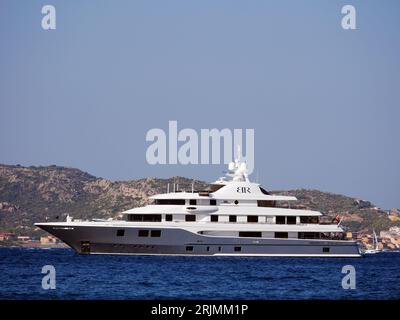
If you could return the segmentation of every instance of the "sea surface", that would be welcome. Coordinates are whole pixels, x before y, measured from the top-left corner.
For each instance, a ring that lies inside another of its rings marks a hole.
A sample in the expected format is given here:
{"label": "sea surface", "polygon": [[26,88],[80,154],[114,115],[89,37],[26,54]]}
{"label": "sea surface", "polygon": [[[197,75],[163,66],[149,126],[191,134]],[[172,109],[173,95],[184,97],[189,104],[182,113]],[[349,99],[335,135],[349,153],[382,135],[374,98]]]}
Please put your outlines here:
{"label": "sea surface", "polygon": [[[182,299],[400,299],[400,253],[384,253],[358,258],[264,258],[216,257],[132,256],[80,255],[69,249],[42,249],[0,248],[0,299]],[[42,289],[42,278],[47,275],[40,273],[44,265],[53,265],[56,271],[55,281],[56,289]],[[342,289],[342,280],[346,275],[341,272],[344,265],[353,265],[356,272],[356,289]]]}

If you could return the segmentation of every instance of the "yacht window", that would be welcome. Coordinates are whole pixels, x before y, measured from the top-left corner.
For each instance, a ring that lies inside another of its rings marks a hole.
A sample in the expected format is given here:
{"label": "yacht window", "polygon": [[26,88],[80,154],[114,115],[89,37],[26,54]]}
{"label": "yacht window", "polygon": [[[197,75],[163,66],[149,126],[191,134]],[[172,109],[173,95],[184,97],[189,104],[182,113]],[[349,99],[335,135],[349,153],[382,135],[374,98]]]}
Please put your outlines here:
{"label": "yacht window", "polygon": [[211,215],[211,222],[218,222],[218,217],[219,219],[218,215]]}
{"label": "yacht window", "polygon": [[211,199],[210,201],[210,205],[216,205],[216,200],[215,199]]}
{"label": "yacht window", "polygon": [[155,202],[156,205],[185,205],[185,200],[183,199],[156,199]]}
{"label": "yacht window", "polygon": [[123,229],[119,229],[121,230],[117,230],[117,236],[119,237],[123,237],[125,233],[125,230]]}
{"label": "yacht window", "polygon": [[90,253],[90,242],[88,241],[81,241],[81,252],[84,253]]}
{"label": "yacht window", "polygon": [[319,222],[319,217],[317,216],[300,216],[300,223],[305,224],[318,224]]}
{"label": "yacht window", "polygon": [[296,224],[296,217],[294,216],[287,216],[287,224]]}
{"label": "yacht window", "polygon": [[234,215],[230,215],[229,218],[229,222],[237,222],[237,216]]}
{"label": "yacht window", "polygon": [[219,252],[221,252],[221,246],[219,246],[218,249]]}
{"label": "yacht window", "polygon": [[241,248],[242,249],[240,246],[236,246],[235,248],[234,246],[234,251],[237,252],[241,252]]}
{"label": "yacht window", "polygon": [[193,250],[193,246],[186,246],[186,251],[188,251],[192,252]]}
{"label": "yacht window", "polygon": [[247,222],[250,223],[257,223],[258,221],[258,216],[247,216]]}
{"label": "yacht window", "polygon": [[148,237],[149,233],[149,230],[139,230],[138,232],[138,236],[141,237]]}
{"label": "yacht window", "polygon": [[200,191],[198,192],[199,196],[203,196],[208,197],[210,193],[210,191]]}
{"label": "yacht window", "polygon": [[185,215],[185,221],[196,221],[196,215]]}
{"label": "yacht window", "polygon": [[276,207],[276,203],[275,201],[267,200],[257,200],[257,203],[258,207]]}
{"label": "yacht window", "polygon": [[130,214],[128,219],[129,221],[142,222],[161,222],[161,214]]}
{"label": "yacht window", "polygon": [[172,221],[173,219],[173,215],[171,214],[166,214],[165,216],[165,220],[168,221]]}
{"label": "yacht window", "polygon": [[285,219],[286,220],[285,218],[287,217],[284,216],[276,216],[276,224],[284,224],[286,223]]}
{"label": "yacht window", "polygon": [[238,200],[235,200],[234,203],[236,205],[239,203]]}
{"label": "yacht window", "polygon": [[298,238],[301,239],[320,239],[320,233],[318,232],[299,232],[298,234]]}
{"label": "yacht window", "polygon": [[189,202],[190,205],[197,205],[197,200],[195,199],[190,199]]}
{"label": "yacht window", "polygon": [[161,230],[151,230],[151,237],[160,237],[161,235]]}
{"label": "yacht window", "polygon": [[328,247],[323,247],[323,253],[329,253],[330,252],[330,248]]}
{"label": "yacht window", "polygon": [[260,190],[263,194],[270,195],[270,193],[263,188],[261,187],[260,186]]}
{"label": "yacht window", "polygon": [[239,237],[261,237],[262,235],[262,233],[260,232],[242,231],[244,232],[239,232]]}
{"label": "yacht window", "polygon": [[225,186],[226,185],[220,184],[212,184],[210,187],[210,192],[214,192]]}
{"label": "yacht window", "polygon": [[286,232],[275,232],[275,238],[288,238],[288,233]]}

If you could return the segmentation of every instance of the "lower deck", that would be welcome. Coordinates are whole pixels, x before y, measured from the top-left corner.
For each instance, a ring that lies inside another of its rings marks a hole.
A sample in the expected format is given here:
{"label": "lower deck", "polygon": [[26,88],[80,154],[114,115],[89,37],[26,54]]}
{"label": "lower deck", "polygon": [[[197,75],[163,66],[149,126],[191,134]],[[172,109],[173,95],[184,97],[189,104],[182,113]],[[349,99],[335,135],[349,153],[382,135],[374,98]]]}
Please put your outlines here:
{"label": "lower deck", "polygon": [[360,254],[355,246],[338,246],[334,244],[328,245],[319,244],[309,245],[301,244],[297,245],[291,244],[261,244],[257,245],[251,244],[225,244],[221,245],[201,244],[173,245],[175,246],[165,245],[141,245],[119,244],[82,242],[80,250],[78,252],[84,254],[111,254],[134,255],[184,255],[207,256],[243,256],[300,257],[360,257]]}

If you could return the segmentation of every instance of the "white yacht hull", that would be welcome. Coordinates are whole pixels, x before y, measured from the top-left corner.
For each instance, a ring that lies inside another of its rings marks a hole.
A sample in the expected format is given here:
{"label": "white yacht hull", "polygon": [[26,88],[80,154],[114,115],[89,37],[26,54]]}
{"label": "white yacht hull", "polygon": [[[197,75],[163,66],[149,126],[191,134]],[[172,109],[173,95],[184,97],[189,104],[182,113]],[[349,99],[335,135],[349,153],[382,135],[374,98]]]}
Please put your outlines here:
{"label": "white yacht hull", "polygon": [[[361,257],[357,242],[353,241],[316,239],[311,240],[299,239],[253,238],[242,237],[212,236],[195,233],[179,227],[132,226],[127,224],[113,225],[108,225],[93,222],[82,225],[67,223],[40,223],[36,225],[57,237],[79,253],[88,254],[113,254],[136,255],[186,255],[209,256],[260,256],[283,257]],[[143,229],[152,230],[161,230],[161,237],[138,237],[138,231]],[[124,236],[117,236],[118,230],[124,230]]]}

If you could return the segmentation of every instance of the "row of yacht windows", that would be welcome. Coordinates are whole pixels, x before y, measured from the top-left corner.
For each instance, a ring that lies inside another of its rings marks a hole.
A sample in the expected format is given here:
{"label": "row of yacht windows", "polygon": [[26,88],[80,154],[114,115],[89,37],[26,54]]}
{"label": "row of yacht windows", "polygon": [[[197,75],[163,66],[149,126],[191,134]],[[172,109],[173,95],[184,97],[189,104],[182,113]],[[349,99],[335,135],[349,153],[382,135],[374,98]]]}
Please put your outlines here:
{"label": "row of yacht windows", "polygon": [[[156,199],[154,202],[154,204],[159,205],[185,205],[186,200],[184,199]],[[189,201],[189,205],[197,205],[197,200],[195,199],[190,199]],[[217,204],[215,199],[210,199],[209,201],[209,205],[215,205]]]}
{"label": "row of yacht windows", "polygon": [[[317,232],[297,232],[297,239],[320,239],[325,237],[323,233]],[[161,230],[154,230],[140,229],[136,232],[138,237],[161,237]],[[262,232],[256,231],[239,231],[238,234],[239,237],[256,238],[262,238]],[[274,238],[278,238],[285,239],[289,238],[289,232],[274,232]],[[125,229],[119,229],[116,233],[117,237],[125,237]]]}
{"label": "row of yacht windows", "polygon": [[[186,205],[186,200],[184,199],[157,199],[153,201],[155,205],[182,205],[182,206]],[[276,201],[264,200],[257,200],[257,206],[260,207],[277,207],[277,205]],[[188,204],[192,206],[197,205],[198,203],[197,199],[190,199]],[[213,206],[217,205],[217,203],[216,199],[209,199],[209,205]],[[240,204],[239,203],[238,199],[232,202],[236,205]],[[203,202],[207,200],[202,199],[202,205],[208,204]],[[224,204],[229,203],[228,201],[223,201]]]}
{"label": "row of yacht windows", "polygon": [[[138,230],[138,237],[160,237],[161,235],[161,230]],[[118,229],[116,233],[116,236],[119,237],[124,237],[125,235],[125,230],[123,229]]]}
{"label": "row of yacht windows", "polygon": [[[162,222],[162,214],[129,214],[128,217],[128,221],[141,222]],[[296,216],[275,216],[275,224],[297,224],[298,221]],[[319,224],[319,216],[299,216],[299,224]],[[249,223],[259,223],[259,216],[250,215],[245,219]],[[185,217],[185,221],[190,222],[196,221],[196,214],[186,214]],[[210,222],[220,222],[220,215],[210,215]],[[233,223],[237,222],[237,215],[229,215],[228,221]],[[165,214],[165,221],[173,221],[173,214]],[[267,218],[272,218],[271,216]]]}
{"label": "row of yacht windows", "polygon": [[[298,232],[298,239],[321,239],[322,235],[318,232]],[[261,238],[262,236],[262,232],[246,231],[242,231],[244,232],[239,232],[239,237],[250,237]],[[275,232],[274,235],[275,238],[280,238],[285,239],[289,237],[289,236],[288,232]]]}

